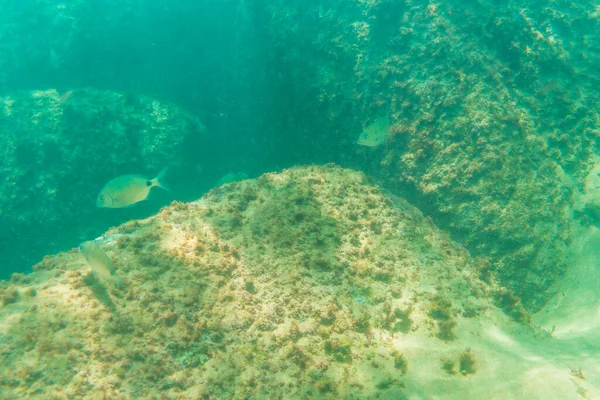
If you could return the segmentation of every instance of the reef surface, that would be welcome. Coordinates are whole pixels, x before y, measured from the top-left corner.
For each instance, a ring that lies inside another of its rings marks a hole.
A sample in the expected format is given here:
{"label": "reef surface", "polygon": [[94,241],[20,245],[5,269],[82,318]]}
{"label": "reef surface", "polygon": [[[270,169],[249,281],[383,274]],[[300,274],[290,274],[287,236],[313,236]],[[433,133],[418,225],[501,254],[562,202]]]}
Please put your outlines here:
{"label": "reef surface", "polygon": [[[357,153],[364,172],[381,177],[389,189],[398,189],[474,255],[488,258],[501,283],[515,291],[530,311],[537,311],[557,290],[553,287],[572,265],[568,250],[578,241],[571,213],[574,198],[591,170],[598,147],[598,105],[597,77],[599,23],[597,7],[589,2],[508,2],[499,9],[494,1],[447,2],[379,0],[351,1],[340,0],[311,4],[298,0],[269,1],[269,29],[286,73],[282,79],[300,83],[308,76],[312,92],[296,90],[277,100],[286,107],[319,104],[324,118],[305,129],[329,151],[332,144],[356,139],[363,128],[388,110],[391,124],[388,141],[377,149],[361,148]],[[310,121],[308,112],[290,116],[292,128]],[[349,153],[351,148],[340,146],[339,154]]]}
{"label": "reef surface", "polygon": [[592,362],[532,325],[516,297],[495,283],[485,262],[475,262],[470,255],[405,200],[384,193],[360,173],[330,165],[298,167],[213,189],[199,201],[185,204],[177,201],[151,218],[126,223],[110,230],[98,241],[112,260],[125,285],[119,289],[95,278],[77,249],[45,258],[31,275],[14,274],[11,281],[0,282],[0,398],[106,398],[117,399],[236,398],[453,399],[464,398],[548,398],[549,393],[566,399],[595,394],[596,376],[576,376]]}

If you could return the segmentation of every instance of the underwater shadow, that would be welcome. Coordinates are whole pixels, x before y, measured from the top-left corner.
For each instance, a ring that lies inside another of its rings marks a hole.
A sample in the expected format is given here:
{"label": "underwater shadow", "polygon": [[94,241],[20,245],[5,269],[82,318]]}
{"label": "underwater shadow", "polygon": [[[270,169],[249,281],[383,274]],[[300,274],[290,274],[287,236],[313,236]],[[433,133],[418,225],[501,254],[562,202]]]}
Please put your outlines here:
{"label": "underwater shadow", "polygon": [[100,282],[98,280],[93,274],[90,274],[84,278],[84,283],[89,287],[93,294],[96,299],[108,309],[111,313],[116,315],[118,314],[118,310],[109,293],[105,286]]}

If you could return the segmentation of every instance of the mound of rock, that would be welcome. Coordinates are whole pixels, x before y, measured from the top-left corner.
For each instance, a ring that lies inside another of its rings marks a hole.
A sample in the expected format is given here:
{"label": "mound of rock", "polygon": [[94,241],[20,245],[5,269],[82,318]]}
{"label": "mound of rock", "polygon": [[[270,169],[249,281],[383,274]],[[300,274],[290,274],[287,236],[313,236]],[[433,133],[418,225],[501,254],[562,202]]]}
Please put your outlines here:
{"label": "mound of rock", "polygon": [[486,265],[477,265],[469,255],[404,200],[387,195],[358,173],[333,166],[297,168],[215,188],[199,201],[190,204],[174,203],[149,219],[130,222],[108,231],[99,243],[114,263],[125,284],[119,289],[95,278],[77,250],[46,258],[32,275],[14,275],[11,281],[1,283],[0,334],[0,398],[158,398],[276,398],[387,399],[529,398],[575,398],[577,391],[595,394],[591,381],[575,375],[568,365],[587,368],[577,353],[528,326],[529,319],[514,296],[487,278]]}

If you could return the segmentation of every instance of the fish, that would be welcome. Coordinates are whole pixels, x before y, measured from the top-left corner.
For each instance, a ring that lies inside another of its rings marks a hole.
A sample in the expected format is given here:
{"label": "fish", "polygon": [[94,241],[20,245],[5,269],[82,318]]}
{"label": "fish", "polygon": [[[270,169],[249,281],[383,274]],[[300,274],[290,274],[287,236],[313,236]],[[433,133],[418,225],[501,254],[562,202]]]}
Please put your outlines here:
{"label": "fish", "polygon": [[249,177],[246,173],[242,172],[237,173],[231,172],[229,172],[229,173],[225,175],[217,182],[216,186],[220,186],[229,183],[245,180],[249,179]]}
{"label": "fish", "polygon": [[131,206],[146,199],[152,187],[159,187],[165,190],[170,190],[163,182],[167,169],[166,168],[153,179],[149,179],[141,175],[124,175],[116,178],[108,182],[101,190],[97,197],[96,206],[102,208],[122,208]]}
{"label": "fish", "polygon": [[60,102],[64,102],[68,100],[71,96],[74,93],[72,92],[74,91],[70,90],[66,92],[65,92],[60,95],[59,100]]}
{"label": "fish", "polygon": [[357,140],[357,144],[364,146],[371,147],[376,147],[384,143],[388,138],[388,132],[390,125],[389,119],[389,115],[385,115],[380,117],[366,127]]}
{"label": "fish", "polygon": [[79,248],[81,253],[84,257],[92,269],[94,275],[105,281],[114,282],[118,288],[122,288],[122,279],[117,273],[111,260],[102,249],[95,241],[86,241],[81,244]]}

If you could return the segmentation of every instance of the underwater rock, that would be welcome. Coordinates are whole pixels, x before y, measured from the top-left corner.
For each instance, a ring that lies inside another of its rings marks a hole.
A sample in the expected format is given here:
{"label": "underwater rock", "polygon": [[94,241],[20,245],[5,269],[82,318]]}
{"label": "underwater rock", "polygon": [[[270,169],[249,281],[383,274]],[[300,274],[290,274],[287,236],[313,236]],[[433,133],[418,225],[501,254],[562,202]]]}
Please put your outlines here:
{"label": "underwater rock", "polygon": [[[106,232],[104,246],[127,284],[126,293],[86,283],[87,264],[75,250],[45,258],[26,281],[17,276],[13,282],[0,282],[0,293],[35,290],[36,297],[23,296],[0,307],[0,398],[76,397],[81,398],[280,398],[369,399],[376,398],[453,399],[476,398],[575,398],[578,390],[597,396],[592,366],[573,347],[565,351],[559,343],[537,338],[541,332],[513,321],[495,306],[492,299],[501,288],[481,281],[479,267],[464,250],[403,199],[385,193],[362,174],[331,165],[299,167],[215,188],[200,200],[189,204],[175,202],[149,219],[129,222]],[[569,363],[591,373],[587,381],[570,375]]]}
{"label": "underwater rock", "polygon": [[82,240],[92,239],[110,226],[123,221],[122,217],[96,208],[94,199],[104,184],[110,179],[126,173],[141,173],[154,174],[168,165],[173,173],[193,186],[194,179],[189,165],[194,155],[188,151],[182,153],[182,148],[193,147],[202,139],[203,127],[197,119],[185,113],[175,106],[145,96],[89,89],[78,89],[63,93],[53,90],[13,93],[0,96],[0,209],[0,252],[3,256],[3,271],[27,271],[45,255],[78,245]]}
{"label": "underwater rock", "polygon": [[[417,204],[423,204],[439,226],[447,230],[474,255],[487,258],[496,277],[518,294],[529,311],[537,311],[552,294],[551,288],[569,269],[568,250],[575,238],[570,212],[571,197],[591,168],[591,159],[600,142],[597,125],[600,94],[594,87],[598,57],[595,43],[600,42],[600,20],[592,2],[557,1],[553,6],[533,1],[509,4],[499,10],[493,1],[433,3],[425,1],[355,1],[335,0],[310,6],[301,0],[276,0],[269,2],[269,30],[286,39],[277,41],[276,60],[285,60],[286,78],[309,90],[303,93],[294,92],[278,102],[288,105],[299,99],[324,109],[323,116],[307,129],[305,121],[313,118],[311,112],[290,117],[289,126],[301,126],[302,130],[288,132],[289,140],[313,130],[323,146],[309,142],[312,152],[351,154],[355,152],[343,143],[352,140],[362,121],[374,119],[387,104],[391,123],[384,153],[359,152],[356,163]],[[560,169],[574,181],[572,185],[558,179]]]}

